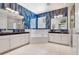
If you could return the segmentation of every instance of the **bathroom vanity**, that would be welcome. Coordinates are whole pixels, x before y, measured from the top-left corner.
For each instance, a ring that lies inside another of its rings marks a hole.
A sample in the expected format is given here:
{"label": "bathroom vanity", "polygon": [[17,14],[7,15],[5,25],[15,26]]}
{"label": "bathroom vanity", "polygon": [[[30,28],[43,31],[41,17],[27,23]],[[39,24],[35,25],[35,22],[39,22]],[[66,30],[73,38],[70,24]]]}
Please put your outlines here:
{"label": "bathroom vanity", "polygon": [[7,33],[0,33],[0,54],[3,54],[10,51],[25,45],[28,44],[29,44],[29,38],[30,40],[29,36],[30,36],[29,32],[19,32],[11,33],[5,32]]}
{"label": "bathroom vanity", "polygon": [[48,42],[53,43],[60,44],[64,45],[71,46],[71,35],[67,32],[54,32],[50,31],[49,33],[48,31],[48,38],[49,36]]}

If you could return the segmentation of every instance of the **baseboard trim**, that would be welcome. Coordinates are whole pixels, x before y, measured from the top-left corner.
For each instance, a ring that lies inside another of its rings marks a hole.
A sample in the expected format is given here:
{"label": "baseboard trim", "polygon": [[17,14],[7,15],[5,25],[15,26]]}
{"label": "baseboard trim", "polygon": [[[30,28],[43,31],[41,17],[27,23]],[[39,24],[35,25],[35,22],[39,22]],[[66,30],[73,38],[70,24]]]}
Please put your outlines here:
{"label": "baseboard trim", "polygon": [[11,49],[3,52],[1,53],[0,54],[1,55],[5,54],[12,51],[17,49],[26,45],[29,45],[31,43],[29,42],[27,43],[26,43],[17,47]]}
{"label": "baseboard trim", "polygon": [[48,43],[60,44],[61,45],[68,46],[72,47],[68,44],[66,44],[54,42],[48,41]]}

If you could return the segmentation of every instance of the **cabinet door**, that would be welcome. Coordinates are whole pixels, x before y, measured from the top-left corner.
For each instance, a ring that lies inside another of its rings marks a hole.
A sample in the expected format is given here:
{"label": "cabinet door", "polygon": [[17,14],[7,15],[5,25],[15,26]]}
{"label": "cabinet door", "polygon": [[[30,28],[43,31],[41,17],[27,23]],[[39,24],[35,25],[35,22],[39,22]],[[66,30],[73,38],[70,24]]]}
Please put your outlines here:
{"label": "cabinet door", "polygon": [[26,34],[24,35],[25,41],[25,43],[29,43],[30,41],[30,34]]}
{"label": "cabinet door", "polygon": [[21,45],[24,44],[28,43],[30,41],[29,38],[29,34],[20,34],[20,37],[19,37]]}
{"label": "cabinet door", "polygon": [[19,34],[17,35],[12,35],[10,36],[11,44],[11,48],[14,48],[22,45],[26,43],[28,43],[28,38],[29,40],[28,35],[24,34]]}
{"label": "cabinet door", "polygon": [[20,45],[24,44],[25,40],[24,39],[24,34],[20,34],[18,35],[20,42],[19,40]]}
{"label": "cabinet door", "polygon": [[49,41],[54,42],[55,40],[54,36],[55,38],[55,35],[50,33],[49,36]]}
{"label": "cabinet door", "polygon": [[55,42],[57,43],[61,43],[61,34],[55,34]]}
{"label": "cabinet door", "polygon": [[27,38],[26,34],[20,34],[19,37],[20,41],[20,45],[22,45],[26,43],[26,36]]}
{"label": "cabinet door", "polygon": [[62,38],[61,42],[64,44],[66,44],[70,45],[71,41],[70,36],[69,34],[62,34]]}
{"label": "cabinet door", "polygon": [[11,47],[11,49],[17,47],[21,45],[23,43],[20,43],[21,40],[19,35],[10,35]]}
{"label": "cabinet door", "polygon": [[0,36],[0,53],[10,49],[9,44],[10,46],[9,42],[10,44],[9,40],[9,36]]}
{"label": "cabinet door", "polygon": [[49,41],[57,43],[62,43],[61,41],[62,37],[61,39],[62,35],[60,34],[49,34]]}

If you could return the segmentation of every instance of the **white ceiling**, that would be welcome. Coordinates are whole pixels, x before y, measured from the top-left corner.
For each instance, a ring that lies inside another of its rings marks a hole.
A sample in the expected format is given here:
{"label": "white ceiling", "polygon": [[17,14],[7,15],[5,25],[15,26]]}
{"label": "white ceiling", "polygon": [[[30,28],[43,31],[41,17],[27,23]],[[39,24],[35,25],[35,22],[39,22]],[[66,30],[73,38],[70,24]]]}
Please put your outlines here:
{"label": "white ceiling", "polygon": [[73,3],[17,3],[20,4],[22,6],[35,13],[38,14],[50,11],[58,9],[65,7],[68,7],[73,5]]}

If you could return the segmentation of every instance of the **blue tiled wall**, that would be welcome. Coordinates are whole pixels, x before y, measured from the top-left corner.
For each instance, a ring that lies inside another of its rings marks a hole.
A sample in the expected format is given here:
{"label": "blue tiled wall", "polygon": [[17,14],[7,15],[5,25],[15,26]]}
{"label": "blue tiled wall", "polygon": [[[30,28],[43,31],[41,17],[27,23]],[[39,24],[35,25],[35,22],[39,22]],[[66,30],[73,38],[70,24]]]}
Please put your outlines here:
{"label": "blue tiled wall", "polygon": [[25,22],[24,26],[25,24],[25,29],[30,29],[31,24],[30,26],[30,20],[34,18],[35,18],[35,20],[37,15],[34,13],[23,7],[19,5],[18,4],[18,8],[21,8],[21,10],[18,9],[18,10],[20,13],[20,14],[24,16],[24,20],[22,21],[26,21]]}
{"label": "blue tiled wall", "polygon": [[24,27],[26,28],[24,29],[30,29],[30,20],[34,18],[37,19],[37,15],[29,10],[20,5],[16,3],[0,3],[0,8],[5,9],[7,7],[8,7],[14,10],[19,12],[21,16],[22,14],[24,17],[23,21],[25,21]]}
{"label": "blue tiled wall", "polygon": [[41,17],[47,16],[46,17],[46,29],[50,28],[50,23],[51,17],[50,12],[46,12],[44,13],[38,14],[38,18]]}
{"label": "blue tiled wall", "polygon": [[[55,17],[54,16],[54,11],[51,11],[39,14],[36,14],[27,9],[20,5],[16,3],[0,3],[0,8],[6,9],[4,8],[7,7],[8,7],[14,10],[19,11],[20,15],[23,15],[24,16],[24,20],[22,21],[26,21],[25,22],[24,26],[25,24],[25,29],[30,29],[31,24],[30,26],[30,20],[34,18],[36,19],[36,29],[38,29],[38,18],[41,17],[46,16],[46,29],[49,29],[51,25],[51,18]],[[67,16],[67,8],[64,8],[65,12],[64,16]]]}
{"label": "blue tiled wall", "polygon": [[[45,12],[45,13],[38,14],[38,18],[41,17],[47,16],[46,17],[46,29],[50,29],[51,27],[51,18],[54,18],[54,13],[55,9],[54,11]],[[64,8],[64,14],[62,15],[67,16],[68,10],[67,12],[67,8],[68,7]]]}

